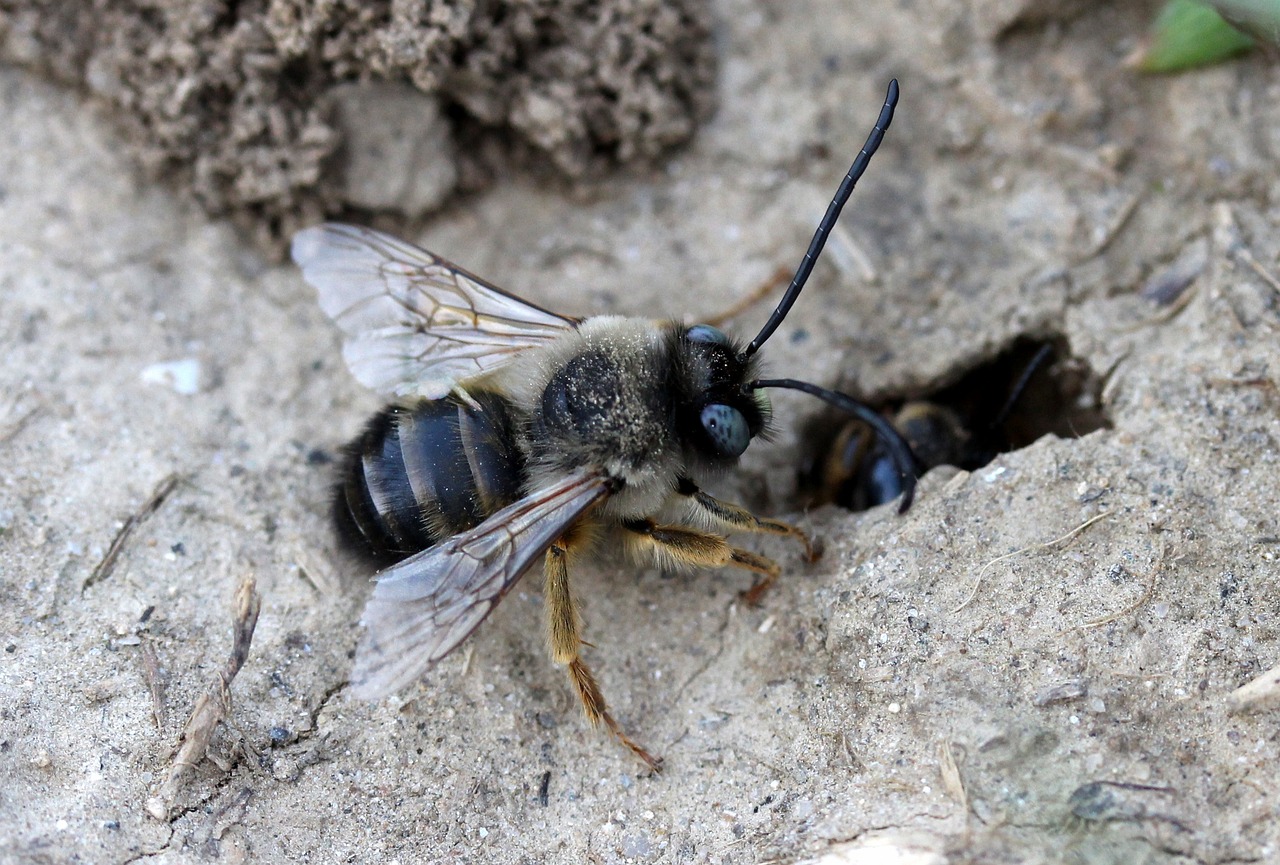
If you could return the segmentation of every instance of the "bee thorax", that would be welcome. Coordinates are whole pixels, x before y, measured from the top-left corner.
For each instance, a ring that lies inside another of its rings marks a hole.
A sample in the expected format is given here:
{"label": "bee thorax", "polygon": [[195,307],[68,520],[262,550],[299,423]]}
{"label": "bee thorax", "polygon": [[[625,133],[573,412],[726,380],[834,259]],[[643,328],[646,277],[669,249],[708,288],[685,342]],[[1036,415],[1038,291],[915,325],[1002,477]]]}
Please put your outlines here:
{"label": "bee thorax", "polygon": [[668,390],[663,351],[650,340],[624,339],[584,340],[581,349],[561,363],[549,379],[533,412],[530,443],[536,462],[571,470],[587,465],[597,466],[631,486],[641,486],[656,473],[664,474],[665,463],[679,451],[670,422],[672,397]]}

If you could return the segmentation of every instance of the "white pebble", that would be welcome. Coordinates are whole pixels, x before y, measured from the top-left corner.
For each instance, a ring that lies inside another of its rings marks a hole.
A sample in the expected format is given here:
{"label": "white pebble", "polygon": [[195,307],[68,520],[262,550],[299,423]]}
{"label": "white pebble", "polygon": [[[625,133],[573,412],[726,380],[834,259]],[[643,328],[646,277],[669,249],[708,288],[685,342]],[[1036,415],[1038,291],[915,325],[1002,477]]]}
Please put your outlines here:
{"label": "white pebble", "polygon": [[200,362],[193,357],[175,361],[154,363],[144,368],[139,375],[142,381],[149,384],[157,384],[168,387],[182,395],[192,395],[198,392],[201,369]]}

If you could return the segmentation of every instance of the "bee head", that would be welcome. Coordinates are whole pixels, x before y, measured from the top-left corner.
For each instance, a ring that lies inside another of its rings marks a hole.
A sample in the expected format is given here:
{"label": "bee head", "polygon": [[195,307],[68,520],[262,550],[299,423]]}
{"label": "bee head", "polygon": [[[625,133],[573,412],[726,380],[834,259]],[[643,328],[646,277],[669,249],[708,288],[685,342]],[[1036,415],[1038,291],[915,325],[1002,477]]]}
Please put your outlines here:
{"label": "bee head", "polygon": [[844,206],[888,128],[898,100],[898,82],[892,80],[876,124],[834,196],[784,297],[758,334],[745,346],[739,346],[715,326],[700,324],[679,330],[679,357],[685,359],[679,382],[689,389],[680,402],[677,420],[696,451],[713,463],[726,464],[735,462],[753,438],[765,431],[770,405],[760,390],[768,386],[755,379],[755,354],[778,328],[798,298]]}
{"label": "bee head", "polygon": [[711,325],[697,324],[677,331],[678,350],[676,354],[681,360],[680,380],[682,395],[677,408],[677,421],[688,442],[700,456],[714,464],[732,464],[744,452],[751,440],[766,430],[770,412],[768,399],[761,391],[747,388],[756,371],[756,362],[723,332]]}

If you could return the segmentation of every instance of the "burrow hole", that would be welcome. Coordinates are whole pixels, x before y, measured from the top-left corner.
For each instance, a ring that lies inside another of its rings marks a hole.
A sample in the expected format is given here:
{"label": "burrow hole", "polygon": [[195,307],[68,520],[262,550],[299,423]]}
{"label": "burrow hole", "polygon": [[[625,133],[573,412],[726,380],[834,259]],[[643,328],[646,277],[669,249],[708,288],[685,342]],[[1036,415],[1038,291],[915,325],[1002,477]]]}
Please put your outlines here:
{"label": "burrow hole", "polygon": [[[1074,357],[1064,336],[1042,338],[1020,337],[997,356],[972,368],[957,370],[948,382],[924,393],[904,395],[874,404],[909,440],[924,471],[945,463],[969,471],[985,466],[1001,454],[1023,448],[1047,434],[1073,439],[1112,425],[1101,404],[1100,394],[1104,381],[1084,360]],[[835,412],[826,412],[807,423],[803,432],[808,457],[800,470],[800,493],[808,505],[834,503],[858,511],[892,500],[900,490],[893,464],[866,425]]]}

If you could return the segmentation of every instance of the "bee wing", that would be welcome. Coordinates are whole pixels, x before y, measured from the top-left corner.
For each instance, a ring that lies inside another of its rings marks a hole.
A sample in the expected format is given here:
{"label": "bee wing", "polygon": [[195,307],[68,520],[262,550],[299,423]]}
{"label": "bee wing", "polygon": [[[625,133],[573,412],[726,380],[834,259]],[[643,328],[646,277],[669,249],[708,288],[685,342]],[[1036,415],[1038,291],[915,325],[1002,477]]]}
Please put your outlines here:
{"label": "bee wing", "polygon": [[390,567],[380,575],[361,619],[367,630],[357,650],[351,681],[353,695],[361,699],[376,699],[410,684],[455,648],[478,626],[519,578],[578,517],[610,491],[610,481],[598,473],[581,472],[538,491],[501,510],[471,530],[455,536]]}
{"label": "bee wing", "polygon": [[318,290],[321,307],[347,335],[343,356],[355,377],[365,386],[389,396],[423,395],[434,400],[445,396],[458,381],[493,370],[522,350],[550,341],[576,325],[576,320],[551,313],[502,290],[419,247],[370,229],[328,222],[296,233],[290,250],[306,281]]}

